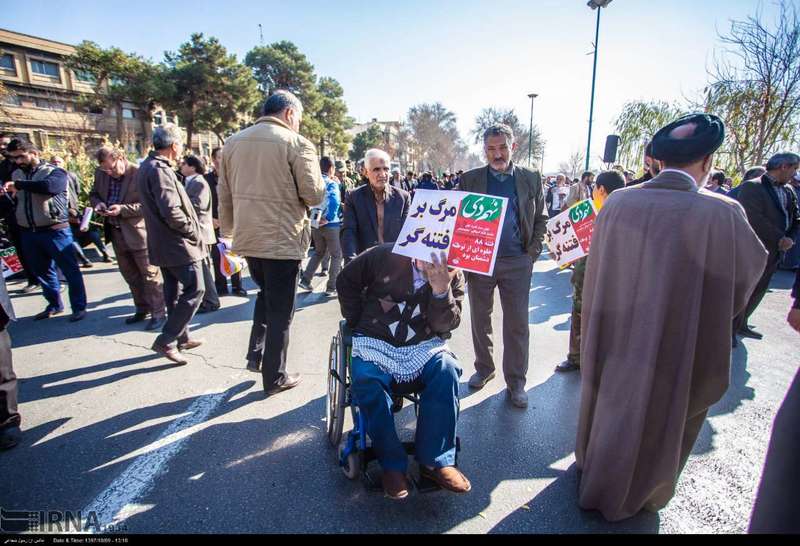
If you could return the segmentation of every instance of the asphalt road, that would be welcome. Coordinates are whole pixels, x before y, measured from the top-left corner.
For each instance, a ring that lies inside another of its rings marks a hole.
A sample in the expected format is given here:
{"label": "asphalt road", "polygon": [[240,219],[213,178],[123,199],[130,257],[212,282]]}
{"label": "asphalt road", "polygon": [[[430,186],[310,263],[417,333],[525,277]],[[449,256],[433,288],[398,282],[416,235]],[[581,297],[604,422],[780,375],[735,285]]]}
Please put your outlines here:
{"label": "asphalt road", "polygon": [[[394,502],[343,475],[324,434],[327,352],[339,318],[338,302],[324,298],[324,279],[315,278],[316,293],[299,295],[289,354],[289,371],[302,373],[305,381],[296,389],[265,399],[259,376],[243,369],[255,286],[247,277],[251,298],[224,297],[222,310],[194,318],[194,332],[209,342],[191,353],[189,366],[174,367],[148,350],[155,335],[122,322],[133,310],[130,295],[115,266],[100,264],[85,273],[90,304],[87,319],[71,325],[65,316],[34,323],[31,316],[45,307],[40,293],[12,296],[20,320],[11,326],[15,370],[20,378],[23,444],[0,455],[0,506],[7,510],[96,512],[101,524],[117,521],[130,533],[268,533],[272,532],[439,533],[562,533],[566,532],[739,533],[746,531],[775,414],[796,371],[799,339],[786,323],[792,275],[782,271],[751,322],[766,334],[763,341],[744,340],[733,354],[731,385],[725,397],[712,408],[671,503],[658,514],[643,513],[622,523],[608,524],[597,514],[577,507],[574,450],[580,375],[554,373],[552,368],[566,356],[571,298],[569,271],[560,271],[544,257],[536,265],[530,294],[531,366],[528,378],[529,409],[521,411],[508,404],[500,377],[475,394],[465,385],[473,370],[468,308],[451,344],[463,364],[460,467],[473,482],[470,494],[414,493],[404,502]],[[413,437],[413,411],[406,407],[397,419],[405,437]],[[496,301],[495,332],[499,334],[501,311]],[[496,335],[496,355],[502,350],[501,335]],[[13,294],[22,286],[17,281],[9,286]]]}

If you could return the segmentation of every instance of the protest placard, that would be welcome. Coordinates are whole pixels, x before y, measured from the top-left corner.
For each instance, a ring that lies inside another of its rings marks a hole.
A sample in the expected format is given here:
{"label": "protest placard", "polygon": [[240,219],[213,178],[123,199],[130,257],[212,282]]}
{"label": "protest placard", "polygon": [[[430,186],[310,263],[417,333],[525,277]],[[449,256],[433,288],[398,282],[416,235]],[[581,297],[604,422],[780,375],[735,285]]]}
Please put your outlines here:
{"label": "protest placard", "polygon": [[22,265],[20,261],[15,247],[10,247],[0,250],[0,264],[2,267],[3,277],[6,278],[23,270]]}
{"label": "protest placard", "polygon": [[393,249],[394,253],[431,262],[431,252],[445,251],[448,265],[484,275],[491,275],[495,264],[498,244],[507,206],[506,198],[456,191],[416,190],[408,216]]}
{"label": "protest placard", "polygon": [[545,237],[545,242],[558,265],[563,268],[588,255],[595,221],[597,217],[597,211],[592,200],[588,199],[575,204],[567,210],[550,219],[547,224],[547,229]]}

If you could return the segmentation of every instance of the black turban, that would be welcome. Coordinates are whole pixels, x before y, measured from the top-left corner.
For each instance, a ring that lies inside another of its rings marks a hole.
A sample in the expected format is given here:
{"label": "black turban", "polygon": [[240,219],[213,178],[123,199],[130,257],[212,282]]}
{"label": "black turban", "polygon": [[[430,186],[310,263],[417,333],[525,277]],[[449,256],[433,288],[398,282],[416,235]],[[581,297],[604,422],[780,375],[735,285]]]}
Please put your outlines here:
{"label": "black turban", "polygon": [[[700,159],[715,152],[722,144],[725,136],[724,125],[720,118],[712,114],[697,113],[684,116],[660,129],[652,139],[652,157],[668,163],[681,164],[687,164]],[[687,124],[696,124],[694,134],[681,138],[670,137],[670,133],[677,128]]]}

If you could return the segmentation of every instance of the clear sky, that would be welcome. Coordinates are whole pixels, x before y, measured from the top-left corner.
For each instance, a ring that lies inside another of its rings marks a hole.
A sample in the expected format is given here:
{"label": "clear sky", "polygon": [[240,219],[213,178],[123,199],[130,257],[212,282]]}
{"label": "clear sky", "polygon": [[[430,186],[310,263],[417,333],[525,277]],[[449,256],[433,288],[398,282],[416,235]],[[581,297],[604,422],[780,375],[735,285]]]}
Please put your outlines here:
{"label": "clear sky", "polygon": [[[586,149],[592,69],[592,48],[597,13],[588,8],[585,0],[517,0],[303,1],[288,2],[232,0],[205,1],[28,0],[21,2],[4,2],[0,27],[74,44],[87,38],[104,46],[116,46],[160,62],[165,50],[174,50],[195,31],[215,36],[242,60],[247,51],[259,43],[258,23],[262,24],[265,44],[285,39],[295,42],[315,66],[318,75],[335,77],[343,86],[350,113],[357,121],[401,119],[413,104],[438,101],[457,115],[462,136],[469,141],[476,114],[487,106],[511,108],[528,124],[530,113],[529,93],[535,93],[534,118],[546,141],[545,171],[552,171],[574,151]],[[601,153],[613,121],[626,99],[673,100],[700,92],[708,80],[706,70],[718,41],[716,31],[729,29],[729,21],[753,14],[760,4],[755,0],[614,0],[601,14],[592,151],[593,159]],[[764,0],[762,10],[774,14],[774,0]]]}

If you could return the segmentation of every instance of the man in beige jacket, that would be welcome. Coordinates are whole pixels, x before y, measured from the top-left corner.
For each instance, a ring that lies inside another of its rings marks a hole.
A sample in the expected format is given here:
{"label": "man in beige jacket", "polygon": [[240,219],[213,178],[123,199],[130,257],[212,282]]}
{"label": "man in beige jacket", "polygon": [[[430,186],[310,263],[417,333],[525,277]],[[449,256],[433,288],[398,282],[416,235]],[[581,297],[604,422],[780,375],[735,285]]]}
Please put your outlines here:
{"label": "man in beige jacket", "polygon": [[295,294],[301,260],[306,256],[310,242],[310,224],[306,209],[322,204],[326,192],[314,145],[298,133],[303,111],[300,101],[290,92],[280,90],[273,93],[265,102],[262,116],[250,127],[229,138],[223,147],[219,176],[219,215],[221,235],[226,238],[232,237],[233,251],[246,258],[251,276],[260,289],[255,307],[249,355],[256,353],[263,347],[261,362],[248,360],[248,370],[257,371],[260,363],[264,389],[267,394],[273,394],[296,386],[300,380],[299,374],[287,374],[286,367],[290,327],[295,308]]}

